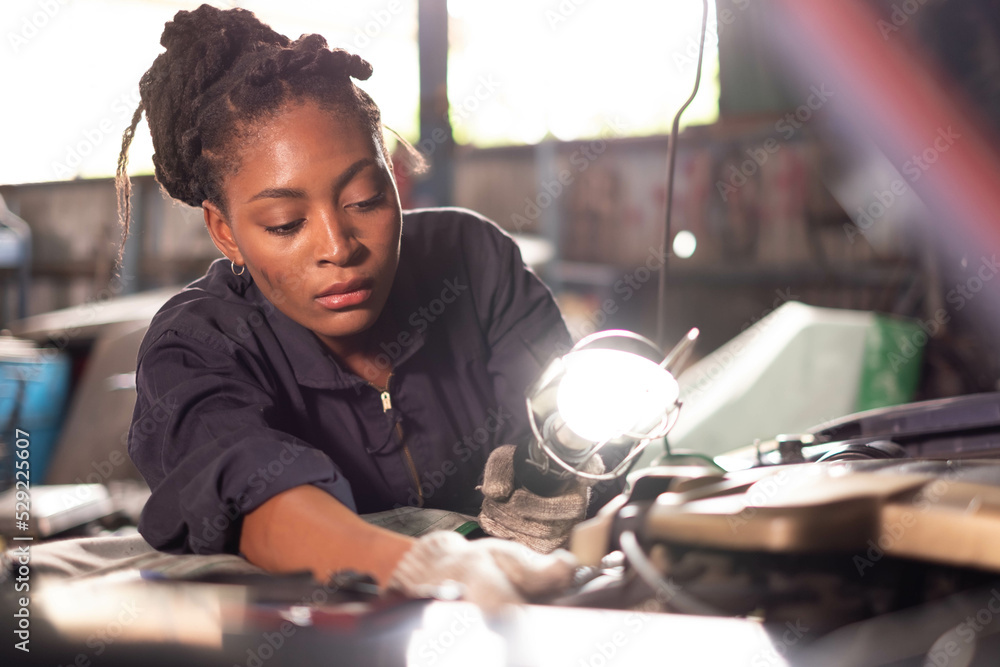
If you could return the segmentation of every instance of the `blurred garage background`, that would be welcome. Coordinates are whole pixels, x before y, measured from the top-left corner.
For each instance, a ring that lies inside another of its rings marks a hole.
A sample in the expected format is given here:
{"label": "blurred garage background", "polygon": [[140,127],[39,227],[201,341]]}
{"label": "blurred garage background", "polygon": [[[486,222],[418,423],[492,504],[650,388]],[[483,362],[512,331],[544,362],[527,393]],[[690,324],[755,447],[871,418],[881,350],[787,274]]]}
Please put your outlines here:
{"label": "blurred garage background", "polygon": [[[698,95],[681,120],[670,247],[663,246],[670,122],[695,81],[702,3],[677,0],[515,0],[486,4],[472,0],[374,0],[346,3],[265,0],[214,4],[246,7],[287,35],[313,32],[372,61],[376,75],[363,85],[381,106],[386,123],[414,144],[432,164],[428,174],[411,174],[400,152],[397,169],[405,206],[457,205],[480,211],[523,240],[525,255],[555,292],[574,336],[613,327],[655,336],[659,270],[667,269],[665,341],[676,341],[691,327],[701,328],[696,358],[710,353],[787,302],[879,313],[908,322],[926,334],[904,342],[896,355],[912,376],[911,400],[998,390],[997,299],[996,263],[981,245],[946,242],[965,228],[922,201],[919,184],[932,178],[936,162],[963,136],[946,127],[909,160],[888,159],[875,137],[842,111],[850,92],[802,67],[814,45],[782,16],[777,0],[714,0],[710,3],[703,77]],[[159,33],[175,12],[201,3],[166,0],[28,0],[4,3],[2,55],[7,100],[0,108],[0,192],[6,205],[0,253],[4,284],[0,325],[65,351],[71,363],[68,398],[83,380],[95,339],[84,325],[90,320],[129,320],[128,312],[109,315],[110,299],[166,288],[153,302],[201,275],[218,254],[203,227],[200,211],[167,200],[151,175],[149,132],[141,124],[132,151],[134,217],[120,277],[114,275],[119,234],[112,177],[122,134],[138,102],[137,82],[158,51]],[[871,23],[887,46],[914,54],[927,81],[959,108],[989,143],[1000,121],[1000,3],[990,0],[865,0]],[[78,306],[73,325],[18,319]],[[126,387],[130,355],[114,351],[123,367],[100,378],[118,377]],[[46,406],[54,414],[64,414],[67,404]],[[126,325],[117,335],[141,338]]]}

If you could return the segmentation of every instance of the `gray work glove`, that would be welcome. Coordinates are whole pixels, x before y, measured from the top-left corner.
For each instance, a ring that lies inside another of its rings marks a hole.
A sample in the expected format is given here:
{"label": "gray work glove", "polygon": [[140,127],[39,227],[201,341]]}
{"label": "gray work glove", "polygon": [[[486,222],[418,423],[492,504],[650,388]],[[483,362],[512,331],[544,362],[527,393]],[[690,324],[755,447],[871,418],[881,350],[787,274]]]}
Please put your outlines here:
{"label": "gray work glove", "polygon": [[440,586],[453,582],[461,585],[463,599],[477,604],[488,612],[496,612],[505,605],[536,601],[563,592],[572,585],[578,562],[569,552],[561,550],[551,554],[539,554],[519,544],[502,540],[488,538],[470,541],[452,531],[439,531],[423,535],[401,559],[386,586],[386,590],[417,598],[433,597]]}
{"label": "gray work glove", "polygon": [[[482,488],[484,500],[478,520],[481,527],[489,535],[515,541],[541,553],[548,553],[567,544],[573,526],[585,518],[590,497],[590,484],[581,478],[564,494],[550,498],[539,496],[523,488],[516,488],[514,477],[515,445],[503,445],[494,450],[487,460]],[[605,469],[599,455],[595,455],[588,463],[585,471],[591,474],[601,474]]]}

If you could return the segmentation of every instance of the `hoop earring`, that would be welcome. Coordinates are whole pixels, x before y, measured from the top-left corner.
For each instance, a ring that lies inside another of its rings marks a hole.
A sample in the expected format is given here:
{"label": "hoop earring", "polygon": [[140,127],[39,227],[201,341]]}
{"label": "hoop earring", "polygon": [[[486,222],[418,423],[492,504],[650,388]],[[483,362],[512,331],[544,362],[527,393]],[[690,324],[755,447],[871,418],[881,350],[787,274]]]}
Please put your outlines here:
{"label": "hoop earring", "polygon": [[236,265],[235,266],[235,262],[231,261],[231,270],[234,275],[238,276],[242,276],[246,269],[246,265],[241,265],[241,270],[237,273],[235,269]]}

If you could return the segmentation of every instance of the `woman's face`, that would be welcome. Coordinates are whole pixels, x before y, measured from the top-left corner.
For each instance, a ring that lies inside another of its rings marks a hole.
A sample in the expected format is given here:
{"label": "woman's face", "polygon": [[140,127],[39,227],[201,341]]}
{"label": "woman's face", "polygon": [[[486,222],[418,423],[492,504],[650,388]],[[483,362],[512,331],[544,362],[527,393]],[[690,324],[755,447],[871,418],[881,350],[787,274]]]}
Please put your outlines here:
{"label": "woman's face", "polygon": [[288,104],[278,115],[253,130],[238,151],[238,169],[222,181],[229,217],[209,202],[205,202],[205,221],[218,248],[238,265],[244,264],[264,296],[287,316],[316,333],[334,351],[374,324],[386,302],[398,264],[402,215],[397,193],[387,161],[375,138],[362,129],[363,125],[346,114],[334,114],[312,102]]}

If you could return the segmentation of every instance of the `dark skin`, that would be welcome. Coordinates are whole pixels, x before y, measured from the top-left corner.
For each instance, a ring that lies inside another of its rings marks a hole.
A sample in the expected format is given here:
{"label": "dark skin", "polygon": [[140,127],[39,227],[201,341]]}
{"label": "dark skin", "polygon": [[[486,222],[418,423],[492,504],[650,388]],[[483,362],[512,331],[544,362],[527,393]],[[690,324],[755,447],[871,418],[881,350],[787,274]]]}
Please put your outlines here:
{"label": "dark skin", "polygon": [[[402,215],[395,184],[380,142],[352,118],[306,101],[287,104],[270,119],[253,128],[236,152],[238,169],[224,178],[225,212],[210,201],[203,202],[205,223],[215,244],[237,267],[244,266],[266,298],[290,318],[313,332],[345,367],[378,387],[386,388],[391,369],[372,362],[378,351],[371,349],[372,334],[392,325],[383,311],[398,265]],[[244,517],[240,548],[249,561],[271,571],[311,570],[317,579],[324,580],[337,570],[350,569],[368,572],[384,584],[402,556],[412,545],[413,539],[368,524],[331,495],[309,484],[278,494]]]}

